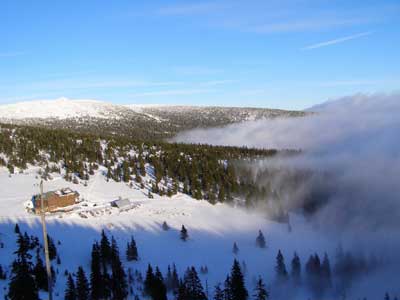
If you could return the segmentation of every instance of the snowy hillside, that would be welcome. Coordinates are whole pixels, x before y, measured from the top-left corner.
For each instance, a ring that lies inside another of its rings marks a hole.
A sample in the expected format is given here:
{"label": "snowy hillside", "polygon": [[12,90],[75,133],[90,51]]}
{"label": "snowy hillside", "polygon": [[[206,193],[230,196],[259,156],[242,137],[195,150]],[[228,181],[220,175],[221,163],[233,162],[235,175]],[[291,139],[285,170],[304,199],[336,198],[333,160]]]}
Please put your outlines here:
{"label": "snowy hillside", "polygon": [[[223,280],[229,271],[234,257],[246,265],[246,284],[251,291],[258,276],[262,276],[269,286],[273,283],[275,258],[278,249],[282,249],[284,255],[291,259],[293,251],[297,251],[302,259],[306,260],[309,254],[319,251],[322,255],[324,251],[334,251],[336,243],[314,232],[299,218],[292,218],[293,231],[289,232],[287,226],[269,221],[261,214],[248,212],[224,205],[213,206],[205,201],[198,201],[184,195],[179,194],[171,198],[157,196],[153,199],[149,199],[139,190],[122,183],[106,182],[103,176],[98,173],[89,181],[87,186],[73,184],[57,177],[45,183],[45,191],[68,186],[77,190],[87,202],[87,206],[82,206],[87,212],[84,217],[78,212],[48,216],[49,233],[56,241],[60,239],[61,245],[57,246],[60,254],[61,264],[52,263],[59,272],[55,292],[59,296],[54,299],[63,299],[66,278],[63,274],[66,269],[74,272],[80,264],[90,273],[89,257],[92,243],[100,238],[100,230],[105,229],[107,234],[116,236],[125,267],[140,270],[144,276],[148,263],[159,266],[164,274],[168,264],[175,263],[180,274],[191,264],[199,268],[207,265],[208,274],[201,274],[201,281],[208,289],[211,296],[215,284]],[[16,237],[13,231],[15,222],[19,222],[21,230],[41,237],[39,218],[25,211],[24,204],[33,194],[38,192],[38,180],[36,176],[37,168],[31,168],[23,174],[9,175],[4,168],[0,170],[0,181],[9,187],[0,197],[0,209],[2,213],[0,225],[0,241],[5,245],[0,251],[0,264],[9,270],[11,258],[16,247],[15,242]],[[139,262],[127,262],[124,258],[125,245],[132,235],[136,238],[140,258]],[[120,196],[128,198],[135,207],[125,212],[106,206]],[[264,233],[267,241],[267,249],[262,249],[255,247],[255,239],[260,228]],[[189,234],[189,239],[186,243],[179,239],[179,228],[184,224]],[[234,241],[239,246],[239,253],[235,255],[231,252]],[[165,220],[172,229],[163,232],[161,225]],[[4,296],[5,281],[0,281],[0,297]],[[303,240],[306,233],[310,238]]]}
{"label": "snowy hillside", "polygon": [[280,117],[304,116],[303,112],[277,110],[258,108],[201,107],[189,106],[141,105],[120,105],[92,100],[72,100],[64,98],[53,100],[35,101],[4,105],[0,105],[0,122],[27,125],[42,125],[53,128],[61,128],[93,133],[100,133],[111,135],[122,135],[144,139],[172,137],[178,132],[199,127],[205,128],[216,126],[222,126],[233,123],[251,120]]}
{"label": "snowy hillside", "polygon": [[66,98],[60,98],[55,100],[47,100],[27,102],[22,102],[13,104],[3,105],[0,106],[0,119],[13,119],[20,120],[34,118],[44,119],[51,118],[57,118],[61,119],[89,117],[96,118],[107,118],[114,117],[117,112],[123,108],[108,103],[92,100],[69,100]]}

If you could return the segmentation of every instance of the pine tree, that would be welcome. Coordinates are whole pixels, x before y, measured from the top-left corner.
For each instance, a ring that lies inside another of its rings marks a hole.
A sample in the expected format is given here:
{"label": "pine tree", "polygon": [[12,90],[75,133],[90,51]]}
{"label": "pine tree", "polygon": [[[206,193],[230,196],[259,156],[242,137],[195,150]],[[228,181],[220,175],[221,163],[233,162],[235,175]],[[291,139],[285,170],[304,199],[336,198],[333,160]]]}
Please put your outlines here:
{"label": "pine tree", "polygon": [[57,255],[57,250],[53,240],[48,234],[47,236],[48,244],[49,256],[50,260],[52,260],[56,259]]}
{"label": "pine tree", "polygon": [[31,269],[30,264],[27,260],[25,255],[19,257],[13,262],[12,267],[12,274],[11,279],[9,283],[9,287],[8,298],[11,300],[39,300],[37,287],[34,278],[31,273]]}
{"label": "pine tree", "polygon": [[284,258],[280,250],[279,249],[276,259],[276,264],[275,269],[276,273],[276,277],[279,283],[286,281],[288,275],[286,267],[284,260]]}
{"label": "pine tree", "polygon": [[5,272],[4,271],[2,266],[0,264],[0,280],[4,280],[8,278],[5,277],[7,277]]}
{"label": "pine tree", "polygon": [[233,300],[232,289],[232,284],[230,276],[228,275],[225,280],[224,283],[224,287],[223,292],[224,296],[224,300]]}
{"label": "pine tree", "polygon": [[156,267],[155,274],[154,274],[152,298],[154,300],[167,300],[167,291],[165,286],[163,277],[158,267]]}
{"label": "pine tree", "polygon": [[188,298],[185,283],[184,285],[183,281],[180,281],[178,287],[177,291],[177,295],[176,300],[189,300]]}
{"label": "pine tree", "polygon": [[187,240],[189,236],[187,230],[183,224],[180,232],[180,239],[184,241],[186,241]]}
{"label": "pine tree", "polygon": [[152,293],[152,289],[154,285],[154,275],[153,270],[150,264],[149,264],[146,272],[146,276],[144,282],[144,291],[146,295],[150,296]]}
{"label": "pine tree", "polygon": [[331,275],[331,271],[330,262],[327,254],[325,252],[324,256],[323,261],[321,265],[321,280],[323,281],[322,286],[323,284],[323,288],[328,289],[332,286]]}
{"label": "pine tree", "polygon": [[257,282],[254,295],[254,300],[265,300],[269,298],[269,295],[267,291],[264,283],[261,277],[257,280]]}
{"label": "pine tree", "polygon": [[165,279],[165,283],[167,290],[167,291],[171,291],[172,289],[172,283],[173,285],[172,281],[173,281],[171,268],[170,265],[168,265],[167,270],[167,274]]}
{"label": "pine tree", "polygon": [[291,264],[291,276],[293,281],[296,285],[300,284],[301,280],[301,264],[300,259],[296,252],[295,251]]}
{"label": "pine tree", "polygon": [[24,258],[27,260],[31,259],[32,256],[28,253],[30,246],[29,238],[28,236],[28,241],[22,234],[18,234],[17,243],[17,249],[14,253],[15,255],[16,253],[19,259]]}
{"label": "pine tree", "polygon": [[173,291],[177,291],[177,290],[179,286],[179,278],[177,270],[175,264],[173,264],[172,275],[172,289]]}
{"label": "pine tree", "polygon": [[261,230],[259,230],[259,233],[256,239],[256,245],[260,248],[264,248],[266,247],[266,243],[265,238]]}
{"label": "pine tree", "polygon": [[94,243],[92,247],[91,260],[91,272],[90,276],[91,296],[91,300],[97,300],[104,299],[105,297],[105,284],[101,271],[101,261],[100,250],[99,246],[96,241],[96,243]]}
{"label": "pine tree", "polygon": [[239,250],[239,249],[236,242],[234,242],[233,246],[232,251],[235,255],[238,254]]}
{"label": "pine tree", "polygon": [[71,274],[69,274],[68,277],[67,282],[67,286],[65,292],[64,300],[77,300],[77,296],[76,289],[75,285],[74,280]]}
{"label": "pine tree", "polygon": [[186,271],[184,278],[184,283],[186,294],[186,299],[195,300],[206,300],[207,298],[204,292],[203,287],[197,273],[196,269],[193,266]]}
{"label": "pine tree", "polygon": [[14,232],[19,235],[20,233],[21,235],[20,229],[18,223],[15,224]]}
{"label": "pine tree", "polygon": [[112,272],[111,283],[113,298],[115,300],[122,300],[126,298],[128,294],[128,287],[126,279],[126,275],[121,262],[120,259],[118,247],[114,238],[112,236],[111,255],[111,268]]}
{"label": "pine tree", "polygon": [[36,285],[39,289],[47,291],[48,289],[48,283],[47,272],[43,262],[40,255],[39,249],[37,249],[36,254],[36,263],[33,269],[33,274],[35,278]]}
{"label": "pine tree", "polygon": [[110,263],[111,257],[111,248],[109,240],[104,230],[102,230],[100,244],[100,253],[103,266],[103,268]]}
{"label": "pine tree", "polygon": [[89,284],[84,271],[82,267],[80,265],[78,268],[76,282],[76,295],[77,295],[76,299],[79,300],[88,300],[90,295]]}
{"label": "pine tree", "polygon": [[321,266],[319,257],[316,253],[315,255],[311,255],[308,261],[307,260],[306,268],[307,280],[311,290],[319,296],[323,289],[323,285],[321,279]]}
{"label": "pine tree", "polygon": [[164,231],[168,231],[170,228],[166,221],[164,221],[162,225],[162,228]]}
{"label": "pine tree", "polygon": [[230,278],[230,288],[232,296],[232,300],[245,300],[248,298],[248,294],[244,281],[244,277],[241,270],[239,262],[235,259],[232,268]]}
{"label": "pine tree", "polygon": [[32,244],[31,245],[31,240],[28,234],[26,233],[28,232],[24,232],[23,238],[24,240],[24,242],[28,250],[32,250],[34,248]]}
{"label": "pine tree", "polygon": [[131,241],[127,244],[126,256],[128,261],[137,261],[138,259],[138,253],[136,243],[133,237],[131,237]]}
{"label": "pine tree", "polygon": [[222,287],[221,289],[221,285],[219,282],[215,287],[213,300],[225,300],[225,296]]}

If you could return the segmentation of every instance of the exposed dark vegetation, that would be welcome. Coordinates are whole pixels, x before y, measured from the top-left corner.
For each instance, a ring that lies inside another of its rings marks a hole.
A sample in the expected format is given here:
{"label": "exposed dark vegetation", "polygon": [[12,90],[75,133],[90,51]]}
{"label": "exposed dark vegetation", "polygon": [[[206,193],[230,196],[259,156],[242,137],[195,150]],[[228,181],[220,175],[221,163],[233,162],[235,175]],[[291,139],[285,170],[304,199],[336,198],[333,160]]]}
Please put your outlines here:
{"label": "exposed dark vegetation", "polygon": [[[258,188],[250,183],[242,181],[234,166],[237,161],[250,161],[278,155],[278,151],[274,150],[187,144],[141,141],[123,137],[109,137],[90,134],[75,133],[67,130],[47,129],[40,127],[1,125],[0,130],[0,164],[8,167],[10,173],[27,168],[29,164],[42,166],[42,177],[46,179],[52,171],[63,174],[64,178],[75,183],[85,183],[95,171],[101,167],[106,179],[138,186],[149,189],[149,198],[153,193],[170,196],[180,192],[187,194],[196,199],[205,199],[212,203],[230,201],[244,193]],[[296,153],[295,151],[280,151],[279,154],[288,155]]]}
{"label": "exposed dark vegetation", "polygon": [[254,108],[208,107],[197,107],[187,106],[168,108],[170,107],[145,107],[141,108],[141,112],[137,112],[122,106],[117,106],[107,112],[108,117],[104,118],[94,118],[90,117],[61,119],[36,119],[12,120],[12,115],[8,121],[24,125],[28,125],[27,124],[49,128],[68,129],[76,132],[98,134],[99,132],[112,136],[124,136],[136,139],[145,140],[158,140],[175,136],[179,132],[196,128],[206,128],[224,126],[230,124],[247,120],[256,120],[264,118],[289,117],[300,117],[305,115],[305,112],[297,111],[289,111],[274,109]]}

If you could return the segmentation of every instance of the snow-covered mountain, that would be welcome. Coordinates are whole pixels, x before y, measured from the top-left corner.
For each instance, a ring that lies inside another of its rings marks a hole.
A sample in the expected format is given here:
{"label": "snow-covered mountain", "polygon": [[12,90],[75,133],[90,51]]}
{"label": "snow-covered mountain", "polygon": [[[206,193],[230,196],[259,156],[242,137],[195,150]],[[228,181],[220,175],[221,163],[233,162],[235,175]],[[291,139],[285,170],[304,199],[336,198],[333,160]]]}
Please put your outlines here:
{"label": "snow-covered mountain", "polygon": [[113,115],[124,108],[116,106],[115,105],[99,101],[91,100],[69,100],[66,98],[60,98],[55,100],[44,100],[4,105],[0,106],[0,119],[13,119],[18,120],[39,118],[38,119],[56,118],[61,119],[86,117],[105,118],[113,117]]}
{"label": "snow-covered mountain", "polygon": [[60,98],[55,100],[46,100],[26,102],[4,105],[0,105],[0,122],[27,125],[43,125],[51,127],[108,134],[117,134],[140,138],[159,138],[170,137],[181,131],[201,127],[205,128],[225,125],[244,121],[280,117],[303,116],[303,112],[258,108],[216,107],[153,105],[121,105],[93,100],[72,100],[65,98]]}

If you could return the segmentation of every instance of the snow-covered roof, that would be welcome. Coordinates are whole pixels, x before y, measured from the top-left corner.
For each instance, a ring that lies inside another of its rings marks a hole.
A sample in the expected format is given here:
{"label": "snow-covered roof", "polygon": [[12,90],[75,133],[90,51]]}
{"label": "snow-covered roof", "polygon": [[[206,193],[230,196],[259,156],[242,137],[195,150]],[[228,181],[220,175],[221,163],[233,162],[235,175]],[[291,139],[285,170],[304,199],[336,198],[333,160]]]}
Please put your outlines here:
{"label": "snow-covered roof", "polygon": [[126,199],[119,199],[112,202],[113,205],[119,208],[121,208],[126,207],[131,205],[131,204],[129,200],[129,199],[124,198]]}

